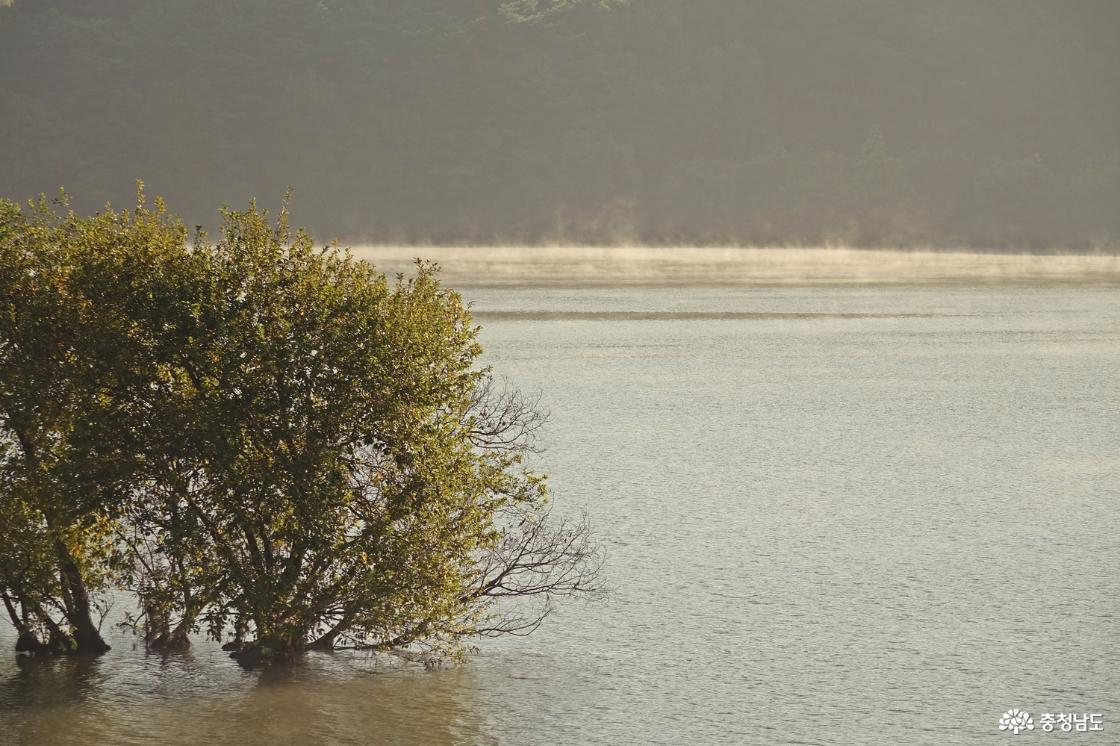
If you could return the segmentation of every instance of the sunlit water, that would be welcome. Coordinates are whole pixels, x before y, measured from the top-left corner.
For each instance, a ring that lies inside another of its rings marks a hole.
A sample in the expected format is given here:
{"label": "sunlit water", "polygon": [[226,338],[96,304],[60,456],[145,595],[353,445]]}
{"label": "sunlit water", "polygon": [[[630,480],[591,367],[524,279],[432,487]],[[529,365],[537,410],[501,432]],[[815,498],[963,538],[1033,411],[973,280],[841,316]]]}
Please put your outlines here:
{"label": "sunlit water", "polygon": [[[313,655],[299,666],[247,673],[214,647],[200,642],[188,657],[146,655],[123,636],[101,660],[20,661],[12,654],[0,655],[0,744],[33,744],[574,743],[931,744],[1007,742],[995,725],[1006,708],[1021,706],[1035,714],[1036,730],[1019,739],[1058,738],[1096,743],[1120,743],[1120,379],[1120,295],[1115,288],[928,287],[471,289],[490,363],[524,389],[539,390],[552,415],[542,456],[562,508],[587,510],[607,551],[607,598],[565,604],[533,638],[489,642],[464,668],[429,671],[387,658]],[[1104,733],[1043,735],[1037,726],[1042,712],[1103,713]],[[11,649],[11,632],[3,629],[0,648]]]}

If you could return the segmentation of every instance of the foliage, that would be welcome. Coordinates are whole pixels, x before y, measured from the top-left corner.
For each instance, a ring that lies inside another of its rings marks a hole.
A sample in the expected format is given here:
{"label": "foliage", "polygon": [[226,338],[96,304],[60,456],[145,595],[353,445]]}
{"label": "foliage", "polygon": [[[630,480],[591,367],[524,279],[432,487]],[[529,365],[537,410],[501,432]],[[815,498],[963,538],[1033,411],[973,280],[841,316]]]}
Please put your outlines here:
{"label": "foliage", "polygon": [[[97,652],[105,647],[93,621],[97,592],[106,589],[115,568],[114,528],[131,494],[139,465],[137,458],[152,375],[151,356],[155,341],[137,317],[138,309],[168,309],[168,254],[185,255],[183,226],[167,217],[159,203],[154,211],[145,208],[142,199],[134,212],[106,212],[85,220],[70,212],[58,215],[43,198],[23,209],[8,200],[0,203],[0,474],[6,540],[0,584],[10,606],[20,605],[20,633],[47,633],[53,647]],[[56,611],[73,631],[58,624]]]}
{"label": "foliage", "polygon": [[[488,371],[477,367],[477,331],[459,295],[438,285],[434,267],[420,262],[414,277],[391,280],[334,247],[316,248],[307,233],[289,229],[286,207],[274,225],[257,207],[225,212],[216,242],[199,232],[188,245],[186,230],[159,205],[149,211],[141,193],[135,211],[57,215],[41,200],[27,214],[11,203],[3,203],[0,407],[3,441],[0,506],[7,518],[0,576],[13,623],[33,635],[58,623],[54,609],[79,629],[71,597],[78,587],[87,597],[118,583],[135,592],[140,606],[130,619],[156,648],[183,648],[194,630],[235,638],[230,646],[246,659],[291,656],[309,647],[426,645],[450,656],[462,653],[462,641],[474,635],[530,631],[548,613],[552,597],[592,589],[598,568],[586,524],[550,520],[544,479],[523,466],[541,417],[518,393],[495,384]],[[503,605],[513,595],[544,601],[529,607]]]}

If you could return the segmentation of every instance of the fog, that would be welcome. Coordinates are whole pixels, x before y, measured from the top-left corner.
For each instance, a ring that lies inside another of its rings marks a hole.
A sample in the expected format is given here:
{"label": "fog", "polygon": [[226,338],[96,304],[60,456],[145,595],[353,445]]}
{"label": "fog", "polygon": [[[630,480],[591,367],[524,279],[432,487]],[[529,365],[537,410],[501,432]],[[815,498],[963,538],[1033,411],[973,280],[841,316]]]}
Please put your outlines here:
{"label": "fog", "polygon": [[568,247],[507,247],[370,246],[351,249],[353,254],[390,273],[409,273],[417,257],[440,264],[442,277],[453,286],[500,285],[580,286],[626,284],[667,285],[724,285],[953,283],[958,282],[1115,284],[1120,281],[1120,257],[1115,255],[1027,254],[878,250],[831,248]]}

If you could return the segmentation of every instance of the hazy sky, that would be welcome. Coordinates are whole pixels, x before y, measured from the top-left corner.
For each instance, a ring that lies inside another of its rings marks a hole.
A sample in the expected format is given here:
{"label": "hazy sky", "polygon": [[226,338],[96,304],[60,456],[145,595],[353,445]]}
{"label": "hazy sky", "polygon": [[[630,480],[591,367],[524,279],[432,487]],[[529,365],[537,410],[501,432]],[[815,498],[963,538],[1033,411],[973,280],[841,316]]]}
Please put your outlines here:
{"label": "hazy sky", "polygon": [[0,193],[19,198],[65,185],[81,208],[126,201],[141,177],[191,223],[213,224],[219,204],[243,204],[251,195],[275,205],[288,185],[295,187],[295,218],[323,235],[356,241],[667,243],[927,245],[1041,249],[1116,247],[1120,235],[1120,4],[1109,0],[950,0],[936,3],[857,0],[838,2],[733,0],[601,2],[418,1],[386,4],[352,0],[120,0],[109,4],[69,0],[18,0],[0,13]]}

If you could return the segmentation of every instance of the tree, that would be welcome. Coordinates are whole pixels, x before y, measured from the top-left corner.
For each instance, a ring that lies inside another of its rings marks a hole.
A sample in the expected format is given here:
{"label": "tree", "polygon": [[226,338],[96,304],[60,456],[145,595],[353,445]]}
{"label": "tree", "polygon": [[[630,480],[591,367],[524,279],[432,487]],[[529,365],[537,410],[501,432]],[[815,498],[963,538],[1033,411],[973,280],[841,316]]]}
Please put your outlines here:
{"label": "tree", "polygon": [[[134,212],[58,216],[39,202],[29,223],[17,208],[5,206],[2,345],[3,505],[23,543],[4,549],[0,578],[12,623],[33,632],[55,620],[34,606],[40,597],[54,599],[76,631],[77,649],[96,650],[74,598],[116,583],[136,593],[139,611],[129,619],[156,649],[182,648],[196,630],[225,640],[241,659],[288,658],[309,648],[426,646],[444,655],[460,655],[469,636],[529,632],[548,614],[554,597],[593,589],[599,559],[585,523],[552,520],[545,480],[523,464],[542,419],[530,402],[477,366],[477,330],[459,295],[439,285],[435,266],[419,263],[414,277],[390,279],[332,246],[318,250],[306,232],[289,230],[286,208],[273,225],[263,210],[227,211],[216,243],[200,232],[189,245],[180,221],[144,207],[142,192]],[[57,569],[44,562],[46,544],[56,549]],[[48,474],[32,455],[50,453]],[[540,602],[510,606],[516,596]]]}
{"label": "tree", "polygon": [[[485,372],[475,368],[478,332],[458,295],[439,286],[432,266],[419,264],[415,278],[389,281],[369,266],[333,249],[317,250],[306,232],[289,230],[285,211],[274,227],[257,208],[226,213],[219,241],[194,247],[206,266],[199,283],[200,328],[172,352],[171,367],[181,371],[170,399],[182,405],[155,451],[171,469],[153,480],[165,489],[157,511],[144,517],[165,554],[222,571],[179,573],[179,630],[202,619],[214,637],[229,627],[254,638],[241,655],[288,657],[307,647],[332,647],[340,640],[375,648],[421,641],[452,653],[459,639],[492,627],[485,610],[500,584],[551,561],[581,567],[590,551],[584,530],[559,529],[580,556],[556,553],[541,541],[546,490],[540,477],[521,468],[534,415],[486,386]],[[523,541],[536,549],[532,567],[522,567],[528,554],[509,558],[503,578],[482,577],[479,563],[536,520]],[[550,585],[548,593],[578,591],[588,586],[594,572],[580,569]],[[514,527],[497,524],[512,509],[526,514]]]}
{"label": "tree", "polygon": [[116,566],[115,525],[136,486],[138,447],[144,431],[139,420],[152,377],[151,338],[145,338],[136,317],[138,309],[174,308],[163,293],[164,271],[175,266],[161,254],[177,251],[186,258],[183,227],[165,214],[160,203],[153,212],[144,207],[142,190],[136,210],[81,218],[71,212],[60,214],[41,198],[24,209],[8,200],[0,203],[0,504],[5,520],[4,552],[0,564],[0,587],[9,616],[28,648],[97,653],[108,649],[94,620],[98,593],[109,586]]}

